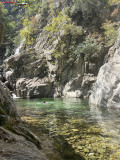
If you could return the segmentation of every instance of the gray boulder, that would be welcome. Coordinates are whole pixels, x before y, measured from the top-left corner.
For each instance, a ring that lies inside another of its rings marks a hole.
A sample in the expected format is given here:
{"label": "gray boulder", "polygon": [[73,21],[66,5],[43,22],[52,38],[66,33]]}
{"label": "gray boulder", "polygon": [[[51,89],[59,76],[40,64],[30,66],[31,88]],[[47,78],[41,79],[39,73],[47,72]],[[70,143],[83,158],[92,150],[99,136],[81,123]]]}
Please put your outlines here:
{"label": "gray boulder", "polygon": [[16,95],[19,97],[25,97],[23,98],[27,97],[34,98],[46,97],[50,97],[52,96],[51,94],[53,90],[52,83],[53,82],[49,82],[47,78],[45,79],[46,78],[42,79],[36,78],[31,79],[21,78],[16,82]]}

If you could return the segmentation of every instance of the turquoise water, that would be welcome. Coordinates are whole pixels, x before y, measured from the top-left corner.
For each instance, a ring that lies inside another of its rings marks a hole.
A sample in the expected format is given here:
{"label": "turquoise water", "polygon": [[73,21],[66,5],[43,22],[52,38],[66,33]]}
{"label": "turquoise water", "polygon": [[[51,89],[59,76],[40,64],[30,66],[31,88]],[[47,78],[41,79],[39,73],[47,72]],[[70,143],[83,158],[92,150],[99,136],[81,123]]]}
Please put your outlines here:
{"label": "turquoise water", "polygon": [[21,118],[25,124],[27,128],[31,129],[41,140],[41,144],[43,151],[47,156],[51,160],[80,160],[85,159],[92,160],[96,160],[100,159],[105,160],[115,160],[120,159],[120,113],[119,109],[106,109],[104,108],[100,109],[93,106],[89,108],[87,100],[73,99],[27,99],[18,99],[16,101],[18,110],[21,116]]}

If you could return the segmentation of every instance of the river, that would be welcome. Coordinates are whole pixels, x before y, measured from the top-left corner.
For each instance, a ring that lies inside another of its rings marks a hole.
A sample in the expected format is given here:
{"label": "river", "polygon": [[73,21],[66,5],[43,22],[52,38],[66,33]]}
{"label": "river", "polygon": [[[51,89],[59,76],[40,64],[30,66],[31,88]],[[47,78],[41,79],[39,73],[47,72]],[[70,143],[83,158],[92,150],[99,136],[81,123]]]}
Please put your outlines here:
{"label": "river", "polygon": [[87,100],[73,99],[16,99],[17,108],[20,115],[26,127],[30,129],[40,138],[41,142],[42,150],[47,156],[49,160],[99,160],[97,159],[104,160],[119,160],[120,158],[120,109],[115,109],[109,108],[111,109],[101,108],[101,109],[93,106],[89,107]]}

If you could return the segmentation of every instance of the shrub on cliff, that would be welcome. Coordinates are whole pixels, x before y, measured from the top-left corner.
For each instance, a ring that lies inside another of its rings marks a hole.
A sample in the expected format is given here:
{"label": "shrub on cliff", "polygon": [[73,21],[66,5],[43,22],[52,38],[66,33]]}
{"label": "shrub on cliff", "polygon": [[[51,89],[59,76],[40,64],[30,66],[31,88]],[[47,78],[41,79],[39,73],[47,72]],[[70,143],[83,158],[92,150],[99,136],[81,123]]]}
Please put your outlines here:
{"label": "shrub on cliff", "polygon": [[33,44],[34,40],[36,33],[35,35],[36,31],[37,18],[33,17],[32,16],[30,21],[28,18],[24,19],[23,23],[23,27],[24,27],[21,31],[20,29],[20,33],[21,39],[25,39],[25,44],[29,44],[27,45]]}
{"label": "shrub on cliff", "polygon": [[102,26],[104,30],[105,40],[107,45],[109,46],[113,45],[117,37],[118,33],[118,29],[120,25],[119,23],[113,22],[107,20]]}
{"label": "shrub on cliff", "polygon": [[103,46],[99,45],[98,41],[94,38],[92,38],[86,37],[85,42],[84,40],[81,44],[80,42],[79,44],[74,52],[78,58],[82,57],[85,61],[89,60],[92,56],[94,56],[95,53],[96,55],[97,53],[98,57],[101,50],[101,47]]}
{"label": "shrub on cliff", "polygon": [[1,20],[0,18],[1,23],[1,25],[0,23],[1,29],[0,28],[1,32],[4,28],[4,33],[2,31],[2,35],[1,33],[0,35],[2,39],[3,35],[4,34],[4,41],[8,43],[10,43],[12,40],[13,34],[14,36],[15,22],[9,19],[9,16],[7,16],[8,11],[6,9],[5,10],[1,4],[0,5],[0,11],[1,9],[0,13],[1,11],[0,15],[2,15]]}
{"label": "shrub on cliff", "polygon": [[72,19],[76,19],[77,15],[78,15],[79,20],[80,18],[79,24],[83,23],[86,27],[91,26],[97,26],[95,27],[100,28],[101,24],[105,18],[104,14],[105,15],[107,16],[106,11],[107,13],[108,7],[107,9],[108,3],[108,1],[106,0],[101,0],[103,1],[99,0],[73,0],[73,5],[70,12],[71,12],[71,17],[75,17]]}
{"label": "shrub on cliff", "polygon": [[69,18],[69,16],[63,12],[60,12],[56,18],[55,16],[52,20],[51,24],[46,26],[44,29],[52,33],[56,33],[56,34],[60,35],[60,34],[63,30],[65,35],[70,34],[74,37],[77,37],[82,35],[83,33],[82,27],[80,26],[73,25],[71,22],[71,18]]}
{"label": "shrub on cliff", "polygon": [[63,30],[67,30],[66,29],[69,24],[71,24],[71,20],[64,12],[60,12],[58,16],[53,18],[51,24],[46,26],[44,29],[52,33],[57,32],[57,33]]}
{"label": "shrub on cliff", "polygon": [[120,0],[110,0],[108,1],[110,5],[113,4],[120,4]]}

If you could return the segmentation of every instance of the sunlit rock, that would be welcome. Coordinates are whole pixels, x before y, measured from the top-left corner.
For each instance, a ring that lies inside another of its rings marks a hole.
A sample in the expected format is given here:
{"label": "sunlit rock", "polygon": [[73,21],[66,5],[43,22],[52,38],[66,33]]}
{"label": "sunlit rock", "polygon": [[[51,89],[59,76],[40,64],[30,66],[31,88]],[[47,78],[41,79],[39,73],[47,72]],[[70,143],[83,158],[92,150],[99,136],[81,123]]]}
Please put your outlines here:
{"label": "sunlit rock", "polygon": [[98,75],[97,80],[94,86],[92,93],[90,97],[89,103],[97,106],[108,107],[120,107],[120,35],[119,35],[113,47],[109,49],[108,56],[109,57],[108,62],[103,65],[100,70]]}

